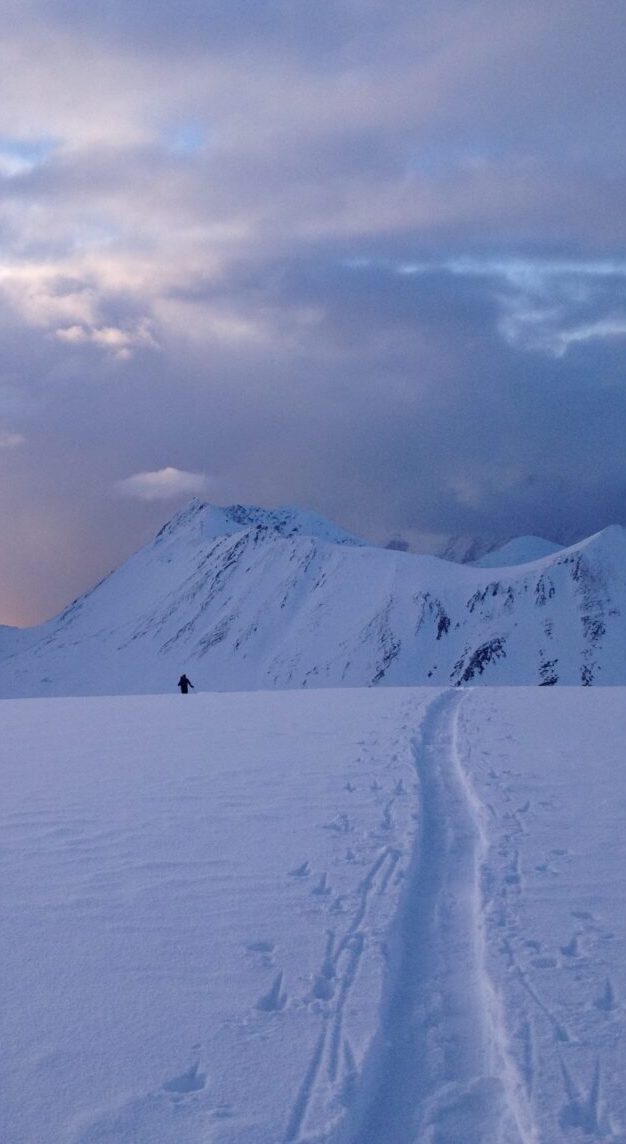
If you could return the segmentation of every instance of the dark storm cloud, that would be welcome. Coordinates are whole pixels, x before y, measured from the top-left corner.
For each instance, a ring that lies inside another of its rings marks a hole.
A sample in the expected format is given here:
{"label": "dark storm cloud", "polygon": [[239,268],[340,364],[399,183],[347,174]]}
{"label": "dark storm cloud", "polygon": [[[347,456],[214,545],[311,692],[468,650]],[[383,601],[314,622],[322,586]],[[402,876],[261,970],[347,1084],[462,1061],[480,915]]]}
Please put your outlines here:
{"label": "dark storm cloud", "polygon": [[621,0],[590,5],[582,0],[447,0],[298,4],[294,0],[80,4],[75,0],[30,0],[7,4],[0,59],[6,84],[0,114],[0,473],[0,523],[12,542],[0,555],[0,618],[33,619],[60,606],[151,534],[186,495],[201,488],[216,501],[300,502],[378,540],[403,530],[413,538],[458,532],[539,532],[569,539],[623,518],[626,472],[620,433],[626,414],[622,357],[626,332],[626,158],[623,151],[625,14]]}
{"label": "dark storm cloud", "polygon": [[[525,292],[503,285],[499,273],[476,275],[433,269],[410,275],[372,265],[354,268],[321,265],[308,258],[271,276],[267,294],[278,289],[285,301],[272,300],[273,307],[283,314],[295,298],[318,314],[303,348],[309,362],[330,362],[336,425],[344,412],[345,455],[367,489],[366,504],[375,503],[383,520],[428,531],[526,532],[534,530],[564,537],[609,523],[616,504],[615,483],[623,467],[622,429],[626,408],[621,340],[604,337],[573,342],[567,353],[522,352],[501,334],[498,323],[504,307],[519,306],[521,324],[527,303]],[[586,309],[578,299],[567,313],[570,336],[578,321],[624,303],[625,275],[602,275]],[[561,272],[556,286],[544,286],[551,314],[556,293],[567,294],[562,278],[582,291],[579,271]],[[361,505],[353,526],[372,530],[375,524]],[[598,464],[598,443],[602,441],[602,464]]]}

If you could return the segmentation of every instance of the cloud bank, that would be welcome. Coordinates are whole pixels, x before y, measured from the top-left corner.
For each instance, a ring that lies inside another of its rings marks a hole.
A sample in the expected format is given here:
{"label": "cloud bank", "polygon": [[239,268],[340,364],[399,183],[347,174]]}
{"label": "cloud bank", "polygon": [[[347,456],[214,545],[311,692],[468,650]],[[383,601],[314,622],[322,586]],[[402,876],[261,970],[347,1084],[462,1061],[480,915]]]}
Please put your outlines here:
{"label": "cloud bank", "polygon": [[626,174],[622,135],[626,98],[623,70],[626,24],[622,2],[511,0],[337,1],[324,5],[213,0],[87,6],[74,0],[7,0],[0,57],[5,83],[0,115],[0,466],[0,522],[6,541],[0,556],[0,621],[29,622],[51,613],[149,537],[175,504],[198,490],[219,502],[300,503],[378,541],[398,534],[425,543],[451,533],[534,533],[567,540],[625,518],[626,463],[621,431],[626,415],[623,358],[626,330]]}

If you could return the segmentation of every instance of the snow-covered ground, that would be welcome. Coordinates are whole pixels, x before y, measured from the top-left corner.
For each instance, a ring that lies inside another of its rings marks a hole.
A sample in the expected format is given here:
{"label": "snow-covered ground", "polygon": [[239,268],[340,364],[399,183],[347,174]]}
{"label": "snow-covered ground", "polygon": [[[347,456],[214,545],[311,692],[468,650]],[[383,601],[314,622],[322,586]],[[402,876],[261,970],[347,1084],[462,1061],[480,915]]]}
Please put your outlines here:
{"label": "snow-covered ground", "polygon": [[432,688],[5,701],[1,703],[0,908],[0,1140],[9,1144],[547,1144],[626,1139],[626,916],[625,689],[436,689]]}

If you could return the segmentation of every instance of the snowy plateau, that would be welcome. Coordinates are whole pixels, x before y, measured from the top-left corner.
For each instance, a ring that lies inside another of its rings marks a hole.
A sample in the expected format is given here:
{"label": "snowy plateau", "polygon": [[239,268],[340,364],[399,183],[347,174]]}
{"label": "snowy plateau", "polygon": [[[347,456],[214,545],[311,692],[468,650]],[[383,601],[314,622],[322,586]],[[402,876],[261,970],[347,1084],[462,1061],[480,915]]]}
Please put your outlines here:
{"label": "snowy plateau", "polygon": [[[0,1144],[626,1144],[626,630],[626,535],[616,526],[566,550],[526,537],[473,567],[371,546],[316,517],[293,510],[217,509],[195,501],[122,567],[50,622],[26,631],[0,627]],[[187,697],[172,693],[183,669],[196,687]]]}
{"label": "snowy plateau", "polygon": [[559,1144],[626,1139],[626,969],[625,692],[617,688],[362,688],[280,692],[5,700],[1,706],[0,912],[2,1047],[0,1066],[0,1139],[7,1144]]}

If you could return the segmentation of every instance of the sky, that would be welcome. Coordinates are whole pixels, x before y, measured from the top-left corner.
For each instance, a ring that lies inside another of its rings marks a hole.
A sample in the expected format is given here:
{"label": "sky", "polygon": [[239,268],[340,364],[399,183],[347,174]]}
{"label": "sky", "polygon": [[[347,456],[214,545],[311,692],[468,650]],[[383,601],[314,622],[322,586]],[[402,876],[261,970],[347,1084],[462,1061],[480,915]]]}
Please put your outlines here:
{"label": "sky", "polygon": [[4,0],[0,61],[0,498],[0,623],[27,625],[49,617],[149,539],[193,495],[216,503],[291,504],[316,511],[378,543],[397,535],[426,550],[450,535],[507,536],[531,533],[566,542],[626,520],[626,152],[624,148],[626,16],[623,0],[364,0],[96,0]]}

